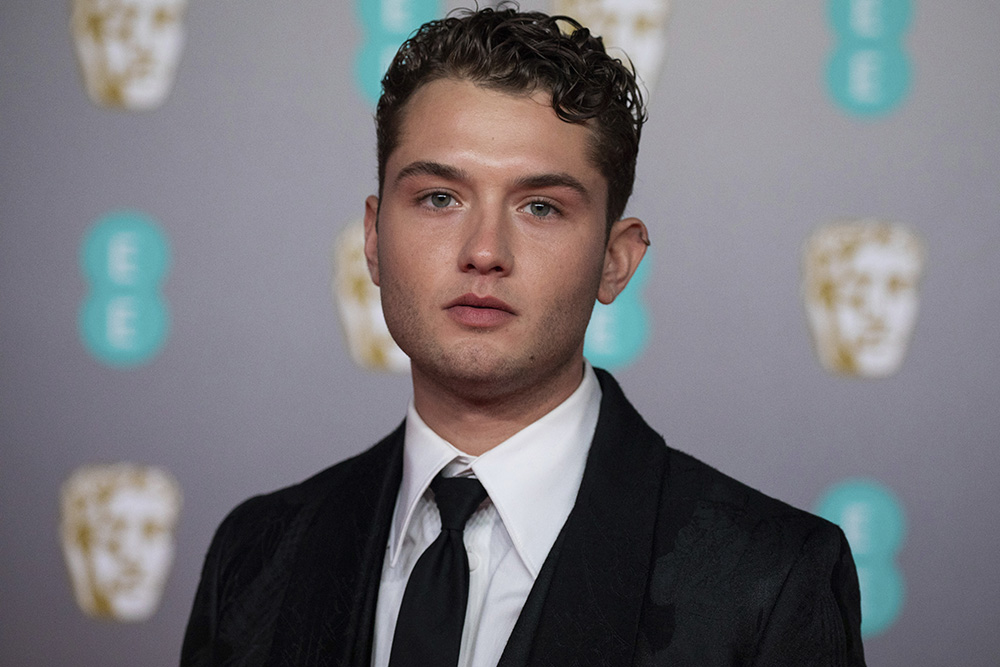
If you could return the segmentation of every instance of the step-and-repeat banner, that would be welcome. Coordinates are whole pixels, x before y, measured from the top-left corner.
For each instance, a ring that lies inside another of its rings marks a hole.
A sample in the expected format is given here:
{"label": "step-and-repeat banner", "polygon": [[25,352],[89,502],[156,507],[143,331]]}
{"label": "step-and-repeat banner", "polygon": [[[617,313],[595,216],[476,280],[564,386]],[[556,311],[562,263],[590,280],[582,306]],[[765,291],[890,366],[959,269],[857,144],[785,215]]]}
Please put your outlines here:
{"label": "step-and-repeat banner", "polygon": [[[459,5],[438,0],[226,4],[182,0],[73,0],[0,9],[3,93],[0,97],[0,437],[0,524],[6,564],[1,573],[0,664],[174,665],[203,555],[217,521],[242,498],[296,481],[373,443],[404,416],[409,360],[390,338],[363,254],[362,201],[376,188],[372,114],[384,67],[411,30]],[[1000,223],[1000,61],[994,44],[1000,9],[986,1],[944,5],[913,0],[734,1],[726,0],[551,0],[522,6],[577,17],[636,67],[648,94],[649,112],[631,213],[647,221],[654,244],[628,288],[610,305],[597,305],[584,343],[587,359],[616,373],[645,416],[671,443],[760,488],[840,524],[852,545],[861,585],[864,635],[871,665],[997,665],[1000,586],[994,572],[1000,536],[991,506],[999,499],[997,438]]]}

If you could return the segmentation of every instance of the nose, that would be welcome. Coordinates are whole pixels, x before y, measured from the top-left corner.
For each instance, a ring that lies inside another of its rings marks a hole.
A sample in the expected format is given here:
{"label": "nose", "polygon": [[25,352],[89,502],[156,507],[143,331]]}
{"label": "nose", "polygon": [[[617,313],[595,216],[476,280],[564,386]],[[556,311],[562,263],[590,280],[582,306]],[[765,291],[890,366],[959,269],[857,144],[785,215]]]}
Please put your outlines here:
{"label": "nose", "polygon": [[861,310],[869,321],[876,323],[881,323],[885,316],[889,301],[889,295],[884,282],[876,278],[871,279],[866,283]]}
{"label": "nose", "polygon": [[459,255],[459,267],[464,272],[473,272],[485,275],[494,274],[502,276],[508,274],[513,267],[513,255],[511,247],[511,235],[510,222],[502,211],[482,209],[470,214],[465,221],[464,230],[464,242]]}

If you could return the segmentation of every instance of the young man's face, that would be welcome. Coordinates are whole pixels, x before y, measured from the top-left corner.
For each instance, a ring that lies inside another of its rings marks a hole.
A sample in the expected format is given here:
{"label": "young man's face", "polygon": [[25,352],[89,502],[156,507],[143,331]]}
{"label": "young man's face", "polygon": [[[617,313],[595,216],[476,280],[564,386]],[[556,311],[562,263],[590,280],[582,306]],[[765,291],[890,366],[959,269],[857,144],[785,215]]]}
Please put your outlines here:
{"label": "young man's face", "polygon": [[[607,183],[588,155],[590,128],[557,119],[546,93],[515,95],[489,90],[465,81],[444,78],[420,87],[406,106],[397,147],[387,160],[380,211],[375,196],[366,201],[366,253],[374,282],[380,285],[386,322],[397,343],[411,358],[415,382],[425,379],[482,392],[517,390],[558,375],[579,374],[584,334],[596,297],[609,301],[624,287],[618,274],[605,268],[616,263],[605,245]],[[612,246],[620,233],[612,230]]]}

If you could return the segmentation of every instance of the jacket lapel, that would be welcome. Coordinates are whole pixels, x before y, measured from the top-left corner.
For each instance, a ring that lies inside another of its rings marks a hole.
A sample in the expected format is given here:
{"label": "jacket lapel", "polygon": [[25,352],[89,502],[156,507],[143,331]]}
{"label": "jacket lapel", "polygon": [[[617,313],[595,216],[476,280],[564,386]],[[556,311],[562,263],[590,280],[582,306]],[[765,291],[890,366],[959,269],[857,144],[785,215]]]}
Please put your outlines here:
{"label": "jacket lapel", "polygon": [[317,503],[311,525],[304,531],[282,604],[268,664],[302,666],[353,665],[369,667],[375,605],[389,527],[401,477],[403,430],[401,426],[374,448],[353,460],[351,466],[342,468],[344,474],[328,483],[329,491]]}
{"label": "jacket lapel", "polygon": [[597,370],[603,393],[601,411],[576,503],[530,594],[500,663],[501,667],[519,667],[523,665],[631,665],[649,575],[658,506],[666,462],[666,448],[661,438],[649,428],[623,395],[616,382],[604,371]]}

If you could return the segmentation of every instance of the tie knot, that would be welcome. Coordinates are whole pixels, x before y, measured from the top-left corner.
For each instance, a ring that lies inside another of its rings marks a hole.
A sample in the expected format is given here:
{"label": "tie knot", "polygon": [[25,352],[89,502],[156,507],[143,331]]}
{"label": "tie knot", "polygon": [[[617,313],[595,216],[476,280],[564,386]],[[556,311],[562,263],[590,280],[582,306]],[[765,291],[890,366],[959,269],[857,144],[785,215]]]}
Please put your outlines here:
{"label": "tie knot", "polygon": [[441,518],[442,530],[453,530],[464,531],[465,525],[469,518],[487,496],[486,491],[478,479],[462,477],[445,478],[439,474],[431,483]]}

